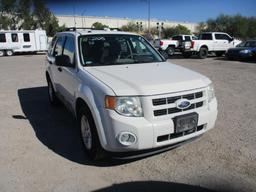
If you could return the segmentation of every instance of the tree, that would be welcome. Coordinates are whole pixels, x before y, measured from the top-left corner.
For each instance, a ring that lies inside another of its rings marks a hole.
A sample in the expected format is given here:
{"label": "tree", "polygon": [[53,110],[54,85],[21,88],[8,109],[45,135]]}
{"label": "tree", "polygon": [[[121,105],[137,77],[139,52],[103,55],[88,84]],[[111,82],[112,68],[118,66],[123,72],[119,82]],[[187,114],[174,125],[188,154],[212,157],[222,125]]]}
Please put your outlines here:
{"label": "tree", "polygon": [[40,28],[46,30],[48,36],[52,36],[58,31],[64,28],[66,26],[59,26],[57,18],[53,14],[44,4],[43,0],[0,0],[0,29],[21,29],[32,30]]}
{"label": "tree", "polygon": [[[207,31],[216,31],[225,32],[229,34],[234,37],[242,39],[255,38],[256,34],[256,17],[245,17],[238,14],[233,16],[225,15],[221,14],[215,19],[208,19],[206,23],[207,27],[206,28]],[[202,32],[206,30],[201,30],[198,32]]]}
{"label": "tree", "polygon": [[103,24],[99,22],[96,22],[92,24],[92,28],[96,29],[97,30],[103,30],[104,28],[108,28],[108,26]]}
{"label": "tree", "polygon": [[16,0],[0,0],[0,22],[1,20],[0,27],[2,27],[4,29],[16,29],[16,25],[18,24],[19,20],[19,16],[17,10],[17,4]]}
{"label": "tree", "polygon": [[163,32],[164,38],[170,38],[172,36],[180,34],[186,34],[184,35],[189,34],[187,35],[191,34],[191,31],[185,26],[178,24],[180,25],[178,25],[174,27],[170,27],[164,28]]}
{"label": "tree", "polygon": [[202,32],[205,32],[207,28],[207,24],[204,22],[200,22],[196,27],[196,34],[198,34]]}
{"label": "tree", "polygon": [[127,25],[123,25],[121,28],[122,31],[133,32],[139,32],[139,27],[135,24],[137,23],[131,22],[130,21]]}

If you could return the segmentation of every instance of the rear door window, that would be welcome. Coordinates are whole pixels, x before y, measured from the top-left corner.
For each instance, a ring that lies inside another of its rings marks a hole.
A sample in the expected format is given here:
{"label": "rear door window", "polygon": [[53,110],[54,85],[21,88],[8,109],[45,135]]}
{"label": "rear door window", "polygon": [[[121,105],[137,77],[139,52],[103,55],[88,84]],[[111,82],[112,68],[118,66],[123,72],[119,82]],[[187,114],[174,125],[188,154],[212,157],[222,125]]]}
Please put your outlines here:
{"label": "rear door window", "polygon": [[212,40],[212,34],[208,33],[210,34],[206,33],[203,33],[205,34],[201,34],[199,37],[200,40]]}
{"label": "rear door window", "polygon": [[185,41],[190,41],[191,40],[190,36],[185,36]]}
{"label": "rear door window", "polygon": [[1,34],[0,35],[0,43],[5,43],[6,41],[6,37],[4,33],[3,33]]}
{"label": "rear door window", "polygon": [[172,40],[176,40],[181,41],[182,40],[182,36],[174,36],[173,35]]}

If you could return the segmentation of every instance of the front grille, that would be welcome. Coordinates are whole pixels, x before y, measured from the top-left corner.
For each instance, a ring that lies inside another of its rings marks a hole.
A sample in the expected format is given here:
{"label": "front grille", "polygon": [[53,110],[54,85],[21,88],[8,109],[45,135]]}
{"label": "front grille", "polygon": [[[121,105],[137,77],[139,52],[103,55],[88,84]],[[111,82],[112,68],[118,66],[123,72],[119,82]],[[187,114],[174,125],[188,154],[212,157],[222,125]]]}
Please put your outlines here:
{"label": "front grille", "polygon": [[[194,109],[201,107],[204,105],[204,99],[202,102],[202,100],[204,96],[204,92],[202,91],[198,91],[200,92],[191,93],[178,96],[169,97],[161,98],[157,98],[152,100],[153,107],[157,107],[158,108],[162,106],[164,107],[160,109],[155,109],[153,110],[154,116],[160,116],[177,113]],[[180,99],[188,99],[192,103],[189,108],[183,109],[179,109],[175,106],[169,107],[164,106],[167,105],[175,104],[176,101]],[[196,99],[197,101],[197,102],[195,101]]]}
{"label": "front grille", "polygon": [[157,137],[157,142],[161,142],[173,139],[187,135],[200,131],[204,128],[205,125],[201,125],[199,126],[195,129],[190,130],[179,133],[168,134],[160,136]]}

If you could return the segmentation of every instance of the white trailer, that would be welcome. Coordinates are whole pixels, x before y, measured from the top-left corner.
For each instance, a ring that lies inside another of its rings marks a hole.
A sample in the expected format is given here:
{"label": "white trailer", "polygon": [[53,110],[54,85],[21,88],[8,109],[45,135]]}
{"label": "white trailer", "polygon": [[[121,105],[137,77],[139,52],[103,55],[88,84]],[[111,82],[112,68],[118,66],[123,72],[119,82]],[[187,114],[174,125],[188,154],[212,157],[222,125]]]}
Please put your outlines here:
{"label": "white trailer", "polygon": [[46,31],[42,30],[0,30],[0,56],[11,56],[15,53],[22,53],[31,52],[29,53],[42,52],[47,51],[48,44],[47,43],[47,38]]}

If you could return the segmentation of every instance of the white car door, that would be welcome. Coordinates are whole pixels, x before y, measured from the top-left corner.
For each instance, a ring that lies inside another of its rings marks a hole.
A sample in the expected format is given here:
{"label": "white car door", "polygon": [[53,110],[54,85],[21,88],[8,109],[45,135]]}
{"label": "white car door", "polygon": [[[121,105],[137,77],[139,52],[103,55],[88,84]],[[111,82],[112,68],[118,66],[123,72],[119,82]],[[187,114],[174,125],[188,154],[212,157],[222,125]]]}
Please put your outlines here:
{"label": "white car door", "polygon": [[75,101],[75,94],[77,87],[77,70],[75,54],[75,41],[74,36],[70,35],[71,36],[66,36],[63,51],[63,55],[68,56],[70,61],[71,66],[59,66],[58,69],[59,86],[60,86],[61,93],[69,107],[73,108],[72,107]]}
{"label": "white car door", "polygon": [[233,38],[226,34],[223,34],[223,39],[225,39],[227,43],[225,45],[226,50],[230,48],[234,47],[234,43]]}
{"label": "white car door", "polygon": [[214,34],[215,38],[215,42],[214,40],[215,44],[214,51],[221,51],[226,50],[226,48],[228,41],[224,39],[223,40],[223,36],[222,33],[216,33]]}
{"label": "white car door", "polygon": [[52,53],[48,53],[47,59],[49,64],[51,65],[50,70],[51,74],[52,82],[53,83],[57,93],[61,93],[60,78],[60,67],[56,65],[55,61],[55,57],[58,56],[62,55],[63,51],[64,41],[65,43],[65,37],[63,36],[59,36],[56,41],[55,47],[53,49]]}

